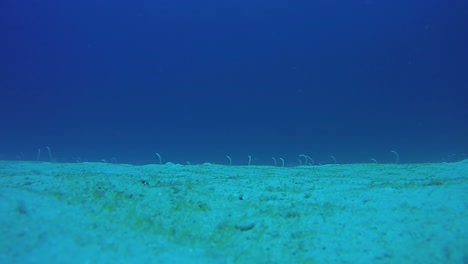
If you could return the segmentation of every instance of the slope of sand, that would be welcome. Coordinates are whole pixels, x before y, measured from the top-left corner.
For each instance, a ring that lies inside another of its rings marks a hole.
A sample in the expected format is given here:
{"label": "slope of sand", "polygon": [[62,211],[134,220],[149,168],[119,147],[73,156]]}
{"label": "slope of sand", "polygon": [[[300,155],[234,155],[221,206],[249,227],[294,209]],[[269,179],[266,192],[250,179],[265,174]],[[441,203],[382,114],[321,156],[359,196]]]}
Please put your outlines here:
{"label": "slope of sand", "polygon": [[395,263],[468,263],[468,159],[457,163],[388,165],[380,164],[328,165],[321,166],[285,168],[262,166],[226,166],[209,164],[185,166],[172,164],[139,166],[98,163],[65,164],[32,162],[0,162],[0,263],[126,263],[130,261],[140,263],[360,263],[368,262]]}

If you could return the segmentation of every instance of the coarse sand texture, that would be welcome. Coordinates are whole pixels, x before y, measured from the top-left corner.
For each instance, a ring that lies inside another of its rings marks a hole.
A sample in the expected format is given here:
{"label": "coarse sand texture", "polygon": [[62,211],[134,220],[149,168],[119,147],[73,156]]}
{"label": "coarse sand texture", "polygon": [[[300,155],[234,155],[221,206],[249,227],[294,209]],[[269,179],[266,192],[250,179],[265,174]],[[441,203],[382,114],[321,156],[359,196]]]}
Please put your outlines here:
{"label": "coarse sand texture", "polygon": [[163,164],[139,166],[102,163],[82,163],[68,164],[41,162],[12,162],[0,161],[0,226],[2,237],[0,241],[0,263],[300,263],[468,263],[468,160],[455,163],[407,164],[363,164],[283,167],[261,166],[228,166],[211,164],[193,165]]}

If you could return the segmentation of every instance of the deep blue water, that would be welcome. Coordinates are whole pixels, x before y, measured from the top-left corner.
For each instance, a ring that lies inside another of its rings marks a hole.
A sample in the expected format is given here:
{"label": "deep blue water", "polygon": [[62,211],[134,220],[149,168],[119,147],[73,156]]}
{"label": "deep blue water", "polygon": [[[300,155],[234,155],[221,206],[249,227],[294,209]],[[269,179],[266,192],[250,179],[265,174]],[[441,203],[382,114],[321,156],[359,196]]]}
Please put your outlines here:
{"label": "deep blue water", "polygon": [[237,0],[195,1],[191,0],[99,1],[92,0],[43,1],[5,0],[0,3],[0,159],[36,160],[37,149],[42,148],[41,160],[48,160],[45,147],[50,146],[55,160],[63,162],[81,160],[95,161],[116,159],[120,162],[149,163],[157,161],[154,153],[159,152],[165,161],[185,163],[213,162],[226,163],[229,154],[235,164],[246,164],[248,155],[252,155],[254,164],[272,164],[271,157],[284,157],[289,165],[297,164],[298,154],[308,154],[320,163],[331,163],[331,154],[340,162],[369,162],[370,157],[382,162],[394,162],[393,149],[399,153],[401,162],[452,161],[468,158],[468,1],[462,1],[304,0],[293,1]]}

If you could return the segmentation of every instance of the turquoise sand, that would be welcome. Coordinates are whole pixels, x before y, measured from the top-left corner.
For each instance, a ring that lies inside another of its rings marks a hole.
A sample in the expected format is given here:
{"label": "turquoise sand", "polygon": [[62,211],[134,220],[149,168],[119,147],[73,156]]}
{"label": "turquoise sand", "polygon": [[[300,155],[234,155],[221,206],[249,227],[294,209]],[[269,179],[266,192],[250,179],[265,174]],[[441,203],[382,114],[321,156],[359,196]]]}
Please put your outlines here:
{"label": "turquoise sand", "polygon": [[136,166],[132,165],[101,163],[0,162],[0,263],[278,263],[468,263],[468,160],[454,163],[404,164],[345,164],[291,167],[253,166],[229,166],[212,164],[192,165],[173,164]]}

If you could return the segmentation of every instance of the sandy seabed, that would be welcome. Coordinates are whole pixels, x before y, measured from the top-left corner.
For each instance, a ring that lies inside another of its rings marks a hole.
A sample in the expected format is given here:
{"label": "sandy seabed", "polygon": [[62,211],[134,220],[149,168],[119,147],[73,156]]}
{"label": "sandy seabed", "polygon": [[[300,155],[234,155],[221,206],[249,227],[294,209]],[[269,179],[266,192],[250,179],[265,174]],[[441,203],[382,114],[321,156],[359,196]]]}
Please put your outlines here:
{"label": "sandy seabed", "polygon": [[309,166],[294,167],[201,165],[180,165],[174,164],[138,166],[102,163],[80,163],[72,164],[37,162],[14,162],[0,161],[0,263],[300,263],[468,263],[468,159],[457,163],[405,164],[364,164]]}

